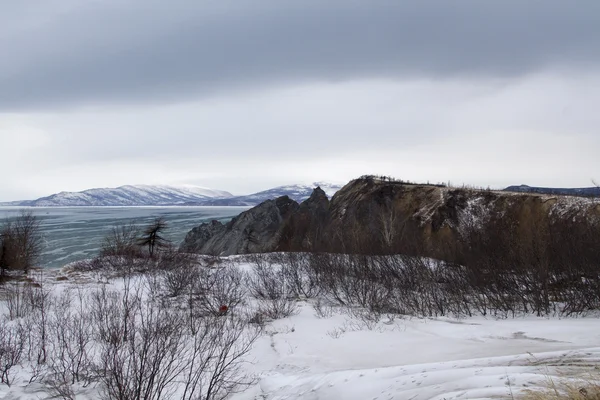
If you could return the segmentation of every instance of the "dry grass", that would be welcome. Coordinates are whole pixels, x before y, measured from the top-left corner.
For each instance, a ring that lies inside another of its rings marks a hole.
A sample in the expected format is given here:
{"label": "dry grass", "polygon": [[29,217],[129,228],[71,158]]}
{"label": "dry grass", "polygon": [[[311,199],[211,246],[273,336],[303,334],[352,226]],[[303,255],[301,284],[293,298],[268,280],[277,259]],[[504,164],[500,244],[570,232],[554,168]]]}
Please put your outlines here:
{"label": "dry grass", "polygon": [[585,378],[570,379],[546,377],[546,387],[538,390],[527,390],[519,399],[526,400],[600,400],[600,373],[596,372]]}

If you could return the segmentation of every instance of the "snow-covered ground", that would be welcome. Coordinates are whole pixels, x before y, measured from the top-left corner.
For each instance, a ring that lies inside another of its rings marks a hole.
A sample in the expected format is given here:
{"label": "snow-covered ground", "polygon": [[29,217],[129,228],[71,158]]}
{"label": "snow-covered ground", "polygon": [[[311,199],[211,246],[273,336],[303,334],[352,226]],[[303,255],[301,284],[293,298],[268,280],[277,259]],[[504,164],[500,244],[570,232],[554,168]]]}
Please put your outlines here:
{"label": "snow-covered ground", "polygon": [[[575,376],[586,373],[600,364],[600,320],[594,316],[574,319],[542,318],[527,316],[507,320],[479,317],[461,319],[439,318],[384,317],[375,322],[368,314],[332,306],[317,307],[314,300],[297,302],[299,311],[296,315],[267,323],[262,336],[257,340],[248,356],[245,368],[256,377],[256,383],[242,393],[233,394],[232,400],[326,399],[363,400],[368,399],[429,400],[518,398],[521,390],[543,387],[548,377]],[[11,387],[0,385],[0,398],[30,400],[48,398],[40,384],[28,384],[28,375],[22,372]],[[59,271],[52,271],[43,278],[57,291],[76,284],[99,285],[93,275],[71,275],[68,281],[55,281]],[[76,399],[97,399],[100,390],[92,386],[81,390]],[[251,270],[250,264],[238,262],[238,266],[245,270]],[[118,289],[120,283],[117,279],[110,284]]]}
{"label": "snow-covered ground", "polygon": [[254,368],[261,378],[258,385],[246,393],[240,394],[234,399],[380,399],[419,400],[511,398],[511,391],[516,397],[521,389],[544,386],[547,376],[570,375],[589,370],[585,365],[600,362],[600,320],[593,318],[571,319],[548,319],[531,317],[503,320],[472,318],[458,320],[445,318],[431,319],[406,318],[390,321],[386,319],[374,325],[337,313],[328,318],[318,318],[310,304],[302,303],[300,315],[272,322],[253,350]]}

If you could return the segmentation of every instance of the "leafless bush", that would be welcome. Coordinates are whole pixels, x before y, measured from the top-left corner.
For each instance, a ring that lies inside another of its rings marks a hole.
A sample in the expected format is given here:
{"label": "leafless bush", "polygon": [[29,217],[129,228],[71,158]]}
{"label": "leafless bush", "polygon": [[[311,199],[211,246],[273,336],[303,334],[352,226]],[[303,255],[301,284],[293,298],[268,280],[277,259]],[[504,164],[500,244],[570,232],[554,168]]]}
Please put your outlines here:
{"label": "leafless bush", "polygon": [[244,320],[233,315],[219,317],[215,316],[206,316],[188,319],[182,310],[168,307],[167,303],[139,301],[137,293],[133,292],[131,300],[125,302],[123,293],[100,290],[95,295],[93,310],[100,342],[100,362],[99,366],[104,399],[151,399],[168,398],[177,390],[181,391],[183,399],[223,399],[231,393],[252,383],[253,379],[244,372],[243,365],[246,356],[261,331]]}
{"label": "leafless bush", "polygon": [[250,325],[243,319],[230,315],[225,317],[211,317],[199,320],[193,331],[193,341],[186,354],[188,361],[184,376],[185,389],[182,399],[189,400],[200,398],[210,400],[223,399],[232,393],[243,390],[256,380],[244,370],[243,365],[247,362],[246,357],[252,346],[261,333],[260,327]]}
{"label": "leafless bush", "polygon": [[271,260],[263,257],[259,259],[258,254],[255,259],[252,271],[247,277],[247,284],[252,296],[259,299],[278,299],[285,295],[291,295],[293,291],[289,285],[280,267],[273,264]]}
{"label": "leafless bush", "polygon": [[155,306],[149,303],[145,306],[140,302],[136,302],[132,311],[134,316],[126,334],[118,325],[116,331],[110,332],[109,337],[124,339],[110,342],[102,342],[100,353],[100,366],[104,398],[125,400],[136,399],[158,399],[169,396],[176,388],[176,379],[184,369],[186,365],[183,356],[185,349],[182,330],[182,319],[179,314],[162,307]]}
{"label": "leafless bush", "polygon": [[258,299],[258,312],[268,318],[273,320],[277,319],[286,318],[295,315],[299,312],[298,306],[294,299],[282,297],[277,299]]}
{"label": "leafless bush", "polygon": [[247,277],[247,284],[251,294],[258,300],[259,308],[259,312],[271,319],[285,318],[295,314],[298,309],[296,302],[296,293],[288,280],[281,266],[273,265],[270,260],[258,259],[253,266],[253,271]]}
{"label": "leafless bush", "polygon": [[3,320],[0,320],[0,382],[10,386],[13,381],[12,372],[13,368],[19,365],[23,356],[26,344],[25,338],[26,334],[22,325],[15,323],[8,323]]}
{"label": "leafless bush", "polygon": [[198,273],[196,269],[182,266],[162,272],[163,278],[163,289],[168,297],[177,297],[188,292],[197,279]]}
{"label": "leafless bush", "polygon": [[134,311],[142,299],[139,291],[129,289],[122,293],[102,287],[91,293],[90,298],[90,309],[94,324],[94,339],[98,342],[115,346],[126,341],[129,335],[130,328],[134,322],[135,315]]}
{"label": "leafless bush", "polygon": [[140,228],[132,222],[128,224],[113,226],[110,232],[105,237],[99,256],[102,257],[121,257],[132,258],[142,257],[141,249],[138,244],[140,233]]}
{"label": "leafless bush", "polygon": [[246,294],[244,287],[245,281],[245,275],[234,265],[227,265],[215,269],[201,268],[193,285],[191,294],[194,305],[203,313],[217,315],[221,314],[220,309],[226,306],[227,312],[235,310],[237,306],[244,303]]}
{"label": "leafless bush", "polygon": [[59,379],[55,379],[54,377],[48,377],[44,379],[44,385],[50,395],[49,399],[74,400],[76,400],[76,394],[73,388],[69,383]]}
{"label": "leafless bush", "polygon": [[48,357],[49,335],[49,325],[51,309],[53,301],[51,289],[45,283],[42,274],[31,288],[29,300],[31,311],[25,315],[23,322],[27,329],[27,341],[28,359],[39,366],[46,365]]}
{"label": "leafless bush", "polygon": [[313,308],[315,311],[315,315],[319,318],[329,318],[335,314],[335,311],[333,307],[329,304],[324,304],[324,302],[321,298],[317,298],[317,300],[312,304]]}
{"label": "leafless bush", "polygon": [[45,382],[52,392],[64,398],[72,393],[71,384],[80,383],[86,386],[90,384],[94,378],[93,369],[93,323],[87,302],[87,297],[80,287],[74,296],[72,290],[66,290],[53,302],[49,320],[49,340],[51,349],[48,363],[49,375],[45,378]]}
{"label": "leafless bush", "polygon": [[325,296],[344,306],[356,305],[369,309],[374,312],[385,312],[389,307],[389,289],[384,283],[387,278],[383,276],[379,266],[371,257],[356,255],[318,254],[311,257],[312,268],[319,272]]}
{"label": "leafless bush", "polygon": [[177,297],[189,292],[194,284],[198,279],[199,274],[198,263],[195,257],[189,254],[180,252],[174,249],[169,249],[157,254],[154,270],[149,271],[156,279],[154,289],[159,289],[159,286],[168,297]]}
{"label": "leafless bush", "polygon": [[347,307],[358,307],[367,311],[370,316],[377,317],[383,314],[402,314],[419,316],[458,315],[470,314],[470,306],[466,299],[466,285],[459,267],[445,262],[418,257],[400,256],[375,256],[319,254],[310,258],[313,268],[320,271],[321,283],[324,295],[332,301]]}
{"label": "leafless bush", "polygon": [[27,283],[12,282],[5,285],[3,289],[9,314],[10,320],[13,320],[24,317],[30,313],[32,306],[31,302],[32,298],[32,287]]}
{"label": "leafless bush", "polygon": [[313,298],[319,294],[321,289],[320,284],[320,278],[317,270],[312,268],[307,254],[290,252],[278,254],[276,260],[281,266],[284,278],[291,289],[295,293],[296,297]]}

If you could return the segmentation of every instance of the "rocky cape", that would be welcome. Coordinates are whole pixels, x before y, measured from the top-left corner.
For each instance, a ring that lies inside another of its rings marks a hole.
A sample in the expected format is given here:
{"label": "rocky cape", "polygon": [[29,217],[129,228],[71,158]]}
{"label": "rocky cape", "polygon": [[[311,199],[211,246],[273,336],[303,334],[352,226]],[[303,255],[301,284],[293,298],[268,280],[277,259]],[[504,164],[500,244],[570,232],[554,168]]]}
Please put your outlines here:
{"label": "rocky cape", "polygon": [[436,256],[436,249],[458,242],[465,231],[475,232],[493,221],[512,219],[524,227],[533,226],[543,217],[571,220],[600,214],[600,205],[592,199],[580,197],[452,188],[441,186],[412,184],[367,177],[351,181],[329,200],[323,190],[317,187],[309,198],[300,204],[286,196],[266,201],[243,213],[225,225],[215,221],[201,225],[189,232],[181,247],[187,251],[205,254],[226,255],[279,251],[322,251],[377,254],[392,251],[424,254]]}
{"label": "rocky cape", "polygon": [[404,252],[436,256],[436,250],[458,243],[467,230],[472,233],[485,228],[490,221],[511,220],[524,227],[533,226],[543,217],[574,220],[600,214],[600,205],[592,199],[580,197],[451,188],[442,186],[411,184],[369,177],[352,180],[329,200],[323,190],[317,187],[309,198],[300,204],[286,196],[267,201],[241,214],[225,225],[215,221],[203,224],[189,232],[181,247],[185,251],[216,255],[228,255],[278,251],[319,251],[376,254],[391,252]]}

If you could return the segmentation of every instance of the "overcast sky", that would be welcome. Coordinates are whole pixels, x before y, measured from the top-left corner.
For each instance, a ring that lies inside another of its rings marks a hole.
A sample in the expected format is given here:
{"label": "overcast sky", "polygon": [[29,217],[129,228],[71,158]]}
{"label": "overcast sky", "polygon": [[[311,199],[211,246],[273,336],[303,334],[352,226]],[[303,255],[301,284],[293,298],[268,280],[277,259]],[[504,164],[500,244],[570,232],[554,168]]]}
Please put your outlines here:
{"label": "overcast sky", "polygon": [[439,0],[391,1],[315,0],[289,1],[275,0],[0,0],[0,201],[33,198],[64,190],[72,191],[129,184],[192,184],[244,194],[282,184],[318,181],[344,182],[366,173],[384,174],[410,180],[499,187],[511,184],[580,187],[600,178],[600,1],[528,0]]}

